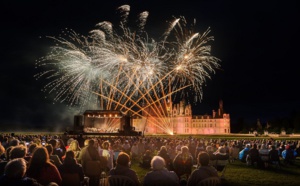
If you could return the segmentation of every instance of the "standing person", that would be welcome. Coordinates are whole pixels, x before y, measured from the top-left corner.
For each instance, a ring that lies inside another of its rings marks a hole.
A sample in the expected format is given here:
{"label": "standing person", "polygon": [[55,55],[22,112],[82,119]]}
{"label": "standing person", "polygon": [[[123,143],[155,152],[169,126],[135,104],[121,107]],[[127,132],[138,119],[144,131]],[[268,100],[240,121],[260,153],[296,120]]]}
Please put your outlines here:
{"label": "standing person", "polygon": [[46,148],[44,147],[37,147],[33,154],[31,159],[30,159],[28,167],[27,172],[26,171],[27,176],[31,177],[35,179],[40,183],[44,185],[48,185],[49,183],[54,182],[60,185],[62,181],[61,175],[55,165],[50,162],[49,155]]}
{"label": "standing person", "polygon": [[191,173],[193,164],[193,158],[189,151],[189,150],[187,146],[182,146],[180,151],[175,158],[173,162],[173,165],[176,173],[179,178],[183,177],[181,176],[187,177],[184,179],[187,179]]}
{"label": "standing person", "polygon": [[207,152],[200,152],[198,155],[197,161],[198,163],[198,168],[194,170],[188,180],[187,185],[188,186],[192,186],[196,185],[201,181],[209,177],[218,177],[218,173],[216,169],[213,167],[209,165],[210,158]]}
{"label": "standing person", "polygon": [[117,163],[115,167],[109,171],[109,175],[120,175],[128,177],[133,180],[136,186],[140,185],[140,182],[136,173],[134,170],[130,169],[130,157],[127,153],[123,152],[119,152],[121,153],[118,155],[116,163]]}
{"label": "standing person", "polygon": [[151,165],[152,171],[149,172],[145,175],[144,180],[144,186],[159,185],[164,185],[179,186],[179,180],[175,172],[174,171],[170,171],[164,166],[166,166],[165,161],[162,157],[158,156],[154,156],[151,161]]}

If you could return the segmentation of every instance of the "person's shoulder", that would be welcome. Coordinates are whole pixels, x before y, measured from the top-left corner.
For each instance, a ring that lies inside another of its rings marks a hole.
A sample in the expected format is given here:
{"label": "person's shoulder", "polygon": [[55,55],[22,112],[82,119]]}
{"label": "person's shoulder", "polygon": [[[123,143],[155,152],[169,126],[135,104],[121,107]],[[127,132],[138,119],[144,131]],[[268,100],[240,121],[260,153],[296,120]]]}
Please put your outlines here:
{"label": "person's shoulder", "polygon": [[33,178],[28,177],[24,177],[22,180],[22,183],[23,181],[24,185],[29,186],[41,186],[43,185],[39,184],[37,180]]}

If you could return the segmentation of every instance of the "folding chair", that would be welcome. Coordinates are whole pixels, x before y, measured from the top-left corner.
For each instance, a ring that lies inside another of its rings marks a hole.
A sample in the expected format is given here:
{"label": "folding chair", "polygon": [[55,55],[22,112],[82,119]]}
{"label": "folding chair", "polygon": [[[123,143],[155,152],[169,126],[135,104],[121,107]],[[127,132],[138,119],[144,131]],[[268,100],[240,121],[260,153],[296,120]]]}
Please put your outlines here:
{"label": "folding chair", "polygon": [[219,177],[209,177],[201,181],[196,185],[198,186],[216,186],[220,185],[221,182]]}
{"label": "folding chair", "polygon": [[108,176],[108,178],[109,186],[135,186],[135,185],[134,181],[130,178],[125,176],[119,175],[110,175],[112,176]]}

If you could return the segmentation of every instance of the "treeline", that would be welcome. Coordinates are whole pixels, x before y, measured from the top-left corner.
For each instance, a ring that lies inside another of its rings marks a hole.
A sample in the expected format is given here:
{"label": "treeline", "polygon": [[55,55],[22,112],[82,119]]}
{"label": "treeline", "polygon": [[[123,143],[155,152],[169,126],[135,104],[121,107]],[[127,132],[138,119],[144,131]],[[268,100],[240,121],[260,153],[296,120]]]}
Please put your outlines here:
{"label": "treeline", "polygon": [[231,132],[234,133],[249,133],[249,131],[254,132],[252,131],[257,131],[258,133],[262,133],[266,130],[270,133],[279,133],[283,130],[285,130],[287,134],[298,133],[300,133],[300,110],[296,111],[294,111],[288,116],[284,117],[280,117],[274,116],[274,118],[270,119],[267,121],[260,121],[260,119],[259,118],[255,120],[251,121],[241,117],[236,120],[235,121],[231,120]]}

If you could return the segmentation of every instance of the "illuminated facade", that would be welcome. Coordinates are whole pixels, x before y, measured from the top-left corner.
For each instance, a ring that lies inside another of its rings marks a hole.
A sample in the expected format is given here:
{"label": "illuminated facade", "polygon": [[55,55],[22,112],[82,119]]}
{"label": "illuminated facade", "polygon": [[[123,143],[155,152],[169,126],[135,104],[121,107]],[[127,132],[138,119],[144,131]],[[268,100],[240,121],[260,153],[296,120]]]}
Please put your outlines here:
{"label": "illuminated facade", "polygon": [[230,115],[224,112],[223,107],[223,103],[221,100],[219,103],[219,107],[217,111],[212,110],[212,115],[192,115],[192,109],[190,104],[186,104],[184,100],[178,104],[174,104],[170,103],[172,109],[168,108],[166,109],[170,112],[169,117],[162,118],[158,119],[161,121],[165,120],[163,121],[169,120],[169,124],[168,128],[169,130],[156,124],[155,124],[158,120],[155,116],[149,116],[146,118],[132,118],[132,126],[135,127],[135,130],[144,132],[144,134],[229,134],[231,130],[230,129]]}

